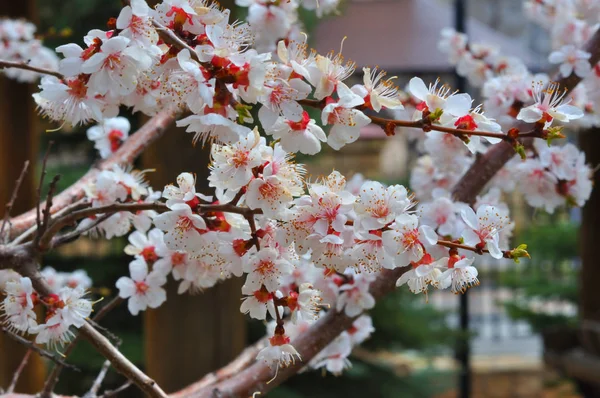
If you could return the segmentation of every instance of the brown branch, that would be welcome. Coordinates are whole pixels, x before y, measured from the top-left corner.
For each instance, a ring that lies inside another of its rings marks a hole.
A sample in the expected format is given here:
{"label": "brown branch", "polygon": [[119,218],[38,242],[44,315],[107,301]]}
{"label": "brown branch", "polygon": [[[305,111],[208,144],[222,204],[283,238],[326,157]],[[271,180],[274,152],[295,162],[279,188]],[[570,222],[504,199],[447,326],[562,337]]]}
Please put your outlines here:
{"label": "brown branch", "polygon": [[[89,323],[85,323],[79,330],[79,334],[88,340],[97,351],[110,361],[115,370],[134,382],[147,396],[159,398],[167,398],[166,394],[155,382],[132,363],[104,336],[92,327]],[[22,275],[30,278],[33,286],[36,291],[43,296],[46,296],[53,293],[50,287],[42,276],[39,271],[39,266],[30,257],[22,263],[17,271]]]}
{"label": "brown branch", "polygon": [[42,210],[43,220],[41,226],[38,230],[36,236],[34,240],[34,245],[38,244],[40,239],[48,228],[50,224],[51,219],[51,215],[50,210],[52,206],[52,203],[57,184],[60,179],[60,175],[56,175],[53,179],[49,185],[49,187],[45,206],[43,212]]}
{"label": "brown branch", "polygon": [[0,230],[0,241],[3,242],[5,241],[4,237],[4,233],[5,227],[9,222],[10,213],[18,194],[19,189],[22,184],[23,180],[29,166],[29,161],[25,161],[23,168],[17,180],[10,199],[6,206],[4,216]]}
{"label": "brown branch", "polygon": [[[500,139],[511,143],[521,136],[526,137],[536,137],[540,136],[540,131],[536,129],[523,133],[519,133],[516,137],[500,132],[475,131],[464,129],[448,127],[434,124],[426,117],[421,120],[412,121],[397,119],[390,119],[382,117],[370,115],[365,115],[370,118],[372,123],[377,125],[383,128],[386,135],[394,135],[394,130],[396,127],[415,128],[421,129],[426,132],[432,130],[450,134],[456,137],[461,138],[471,136],[476,136]],[[302,105],[315,108],[322,109],[325,102],[307,99],[297,101]]]}
{"label": "brown branch", "polygon": [[[58,195],[54,197],[53,204],[50,210],[51,215],[79,200],[85,196],[83,187],[92,182],[95,178],[99,171],[109,169],[114,165],[129,164],[143,152],[148,146],[165,133],[167,129],[178,118],[178,113],[168,110],[164,110],[155,115],[124,143],[113,155],[99,163],[96,167],[90,169],[85,175],[72,185]],[[35,208],[10,220],[13,226],[12,231],[13,235],[18,235],[26,231],[35,224]]]}
{"label": "brown branch", "polygon": [[[54,389],[59,379],[59,377],[64,367],[57,363],[47,378],[42,391],[40,394],[42,397],[51,396]],[[117,296],[100,309],[92,319],[94,322],[98,322],[103,319],[106,315],[120,305],[124,301],[121,297]],[[82,337],[78,334],[69,344],[63,352],[64,358],[67,358],[72,352],[81,338]]]}
{"label": "brown branch", "polygon": [[[54,217],[57,218],[61,216],[82,208],[85,208],[89,206],[89,204],[85,198],[83,198],[73,203],[54,213]],[[10,246],[14,246],[19,244],[23,242],[37,231],[37,225],[33,225],[14,239],[9,243]]]}
{"label": "brown branch", "polygon": [[19,366],[15,372],[13,376],[12,380],[6,392],[7,394],[11,394],[14,390],[21,374],[23,370],[27,364],[32,351],[31,349],[28,349],[25,354]]}
{"label": "brown branch", "polygon": [[14,68],[26,70],[42,74],[54,76],[61,80],[65,78],[61,73],[53,70],[32,66],[26,63],[22,62],[15,62],[0,60],[0,69],[9,68]]}
{"label": "brown branch", "polygon": [[85,395],[84,397],[86,397],[93,398],[97,396],[98,391],[100,388],[103,381],[107,374],[110,367],[110,361],[106,360],[103,364],[101,369],[90,389]]}
{"label": "brown branch", "polygon": [[79,371],[79,369],[73,365],[67,363],[56,355],[46,350],[39,347],[35,344],[27,339],[11,332],[4,327],[0,327],[1,331],[10,338],[19,343],[27,347],[31,350],[46,358],[47,358],[56,363],[74,370]]}
{"label": "brown branch", "polygon": [[[199,398],[219,397],[223,398],[230,397],[249,397],[258,392],[263,394],[273,389],[298,372],[303,367],[342,332],[350,328],[356,317],[349,317],[342,313],[331,310],[307,331],[291,342],[303,359],[290,366],[279,370],[277,377],[273,379],[275,372],[262,362],[256,362],[242,371],[214,385],[210,385],[199,389],[192,389],[193,385],[174,394],[176,398],[190,397]],[[404,267],[391,270],[382,270],[370,287],[370,292],[376,300],[395,290],[396,280],[404,273],[408,271],[411,267]]]}
{"label": "brown branch", "polygon": [[35,237],[36,245],[41,235],[43,226],[42,222],[41,213],[41,194],[44,181],[46,174],[46,169],[48,157],[51,149],[53,145],[53,141],[50,141],[47,148],[42,162],[42,166],[41,170],[39,183],[37,189],[36,214],[36,223],[38,232]]}
{"label": "brown branch", "polygon": [[[159,202],[133,202],[131,203],[116,203],[108,205],[96,207],[89,207],[71,212],[59,218],[49,227],[40,240],[39,245],[40,251],[46,251],[58,244],[62,244],[77,237],[81,232],[75,231],[71,234],[66,234],[63,236],[53,239],[58,232],[62,229],[73,224],[82,219],[103,214],[110,215],[122,211],[134,212],[146,210],[153,210],[161,212],[168,210],[166,204]],[[255,210],[245,207],[240,207],[230,204],[218,205],[201,204],[198,207],[202,213],[219,212],[226,212],[240,214],[247,218],[251,217],[255,214],[262,214],[262,209],[256,209]]]}
{"label": "brown branch", "polygon": [[112,397],[117,395],[128,388],[132,385],[132,381],[128,381],[119,387],[113,390],[108,390],[104,392],[105,393],[101,395],[97,398],[105,398]]}
{"label": "brown branch", "polygon": [[266,339],[262,339],[250,346],[245,348],[232,362],[220,369],[205,376],[199,381],[194,383],[175,393],[170,394],[170,398],[183,398],[193,396],[199,391],[204,390],[218,382],[222,381],[234,376],[246,368],[255,361],[255,359],[258,353],[267,343]]}

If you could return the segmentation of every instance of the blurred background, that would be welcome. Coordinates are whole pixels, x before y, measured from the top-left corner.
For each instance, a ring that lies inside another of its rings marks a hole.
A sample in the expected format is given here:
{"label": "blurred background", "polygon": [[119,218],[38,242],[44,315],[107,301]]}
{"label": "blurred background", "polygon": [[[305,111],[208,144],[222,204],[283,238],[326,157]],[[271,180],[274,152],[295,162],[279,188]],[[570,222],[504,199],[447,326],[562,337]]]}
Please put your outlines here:
{"label": "blurred background", "polygon": [[[600,278],[595,252],[596,237],[600,237],[598,192],[593,194],[585,209],[561,210],[552,215],[533,211],[516,196],[509,201],[517,227],[514,242],[528,242],[532,261],[479,264],[481,285],[462,299],[447,291],[434,291],[426,298],[401,289],[379,302],[372,312],[376,333],[350,357],[354,366],[340,378],[313,372],[299,375],[269,394],[274,397],[555,397],[600,396],[600,325],[600,298],[596,286]],[[438,77],[458,89],[464,83],[456,78],[444,55],[437,51],[438,34],[443,27],[463,27],[470,36],[524,60],[531,70],[545,71],[549,44],[546,33],[525,19],[521,0],[349,0],[342,2],[339,15],[317,20],[307,12],[302,15],[313,47],[322,53],[338,49],[345,35],[343,55],[357,63],[358,69],[376,64],[398,78],[400,88],[416,75],[429,82]],[[231,280],[197,296],[178,296],[174,285],[167,287],[169,299],[162,307],[131,318],[124,307],[116,310],[102,324],[122,339],[121,350],[169,392],[177,390],[233,359],[248,344],[264,336],[264,325],[239,314],[241,280]],[[40,163],[50,140],[55,142],[48,161],[48,175],[61,174],[59,190],[73,183],[96,161],[96,154],[83,129],[43,132],[50,127],[36,115],[30,95],[36,88],[0,77],[0,203],[6,203],[24,160],[32,160],[38,167],[21,190],[14,214],[33,207]],[[319,156],[303,159],[311,176],[327,175],[334,168],[349,176],[356,173],[388,183],[408,184],[409,171],[418,154],[402,133],[387,138],[380,129],[367,127],[361,133],[361,140],[336,152],[327,147]],[[25,18],[35,23],[48,48],[69,42],[79,42],[89,29],[102,27],[120,11],[119,0],[5,0],[0,3],[0,16]],[[129,259],[122,253],[127,240],[79,240],[43,258],[43,264],[64,271],[85,268],[102,295],[113,296],[115,280],[125,272]],[[174,128],[144,154],[136,166],[158,170],[149,176],[156,190],[173,181],[180,171],[196,172],[199,184],[205,184],[209,148],[191,147],[191,137]],[[65,394],[82,394],[90,387],[104,360],[88,345],[80,344],[69,360],[83,371],[79,373],[64,371],[56,391]],[[7,386],[24,353],[24,349],[0,336],[0,386]],[[31,359],[16,391],[38,392],[43,384],[47,365],[39,358]],[[586,131],[568,139],[582,142],[589,162],[595,165],[600,159],[599,131]],[[104,385],[108,388],[120,386],[124,380],[111,370]],[[145,120],[136,114],[131,116],[132,132]],[[133,387],[120,396],[142,396]],[[236,8],[236,17],[243,20],[244,10]],[[225,0],[221,5],[235,8],[232,0]]]}

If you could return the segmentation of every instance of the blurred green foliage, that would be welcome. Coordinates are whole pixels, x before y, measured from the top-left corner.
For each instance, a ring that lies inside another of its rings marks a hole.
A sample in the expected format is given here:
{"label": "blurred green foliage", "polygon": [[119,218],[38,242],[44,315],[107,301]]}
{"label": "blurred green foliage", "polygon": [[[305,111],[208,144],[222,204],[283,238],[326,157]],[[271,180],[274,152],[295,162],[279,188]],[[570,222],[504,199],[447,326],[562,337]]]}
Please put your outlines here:
{"label": "blurred green foliage", "polygon": [[540,311],[532,302],[540,303],[549,302],[566,302],[576,306],[578,299],[578,278],[577,240],[579,227],[576,223],[562,222],[532,225],[520,233],[515,241],[527,243],[531,255],[531,259],[500,274],[500,285],[511,288],[515,291],[515,298],[504,303],[505,308],[510,317],[528,322],[535,331],[540,332],[547,328],[558,325],[574,325],[577,321],[577,317],[571,314],[548,311]]}

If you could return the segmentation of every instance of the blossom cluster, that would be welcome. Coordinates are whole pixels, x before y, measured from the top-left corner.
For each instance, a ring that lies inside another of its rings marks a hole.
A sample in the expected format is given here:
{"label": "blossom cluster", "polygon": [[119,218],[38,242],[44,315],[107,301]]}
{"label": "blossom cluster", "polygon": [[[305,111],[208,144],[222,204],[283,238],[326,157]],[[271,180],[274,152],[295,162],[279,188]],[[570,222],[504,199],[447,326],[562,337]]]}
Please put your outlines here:
{"label": "blossom cluster", "polygon": [[254,48],[260,52],[273,52],[276,48],[277,40],[297,40],[301,38],[303,29],[302,23],[299,17],[298,10],[300,6],[307,10],[314,11],[318,18],[336,12],[340,0],[297,0],[283,1],[261,0],[236,0],[235,5],[248,8],[246,20],[250,25],[254,38]]}
{"label": "blossom cluster", "polygon": [[[4,290],[6,295],[0,307],[3,313],[3,323],[9,331],[20,333],[28,333],[36,336],[35,342],[39,344],[46,344],[51,348],[61,347],[73,339],[74,333],[69,329],[73,327],[78,328],[84,325],[92,310],[92,302],[86,298],[86,288],[90,283],[89,278],[85,274],[78,272],[71,274],[58,274],[50,268],[46,268],[44,273],[49,279],[56,292],[45,296],[38,294],[33,288],[31,279],[27,277],[22,277],[7,281]],[[36,305],[45,308],[44,321],[40,323],[36,313]]]}
{"label": "blossom cluster", "polygon": [[[16,20],[4,18],[0,18],[0,61],[7,61],[19,63],[25,63],[30,66],[53,70],[57,70],[59,59],[55,52],[42,44],[41,40],[35,38],[35,34],[36,28],[34,24],[23,20]],[[21,82],[32,82],[38,79],[40,75],[35,72],[23,69],[13,68],[8,68],[1,71],[9,77]]]}

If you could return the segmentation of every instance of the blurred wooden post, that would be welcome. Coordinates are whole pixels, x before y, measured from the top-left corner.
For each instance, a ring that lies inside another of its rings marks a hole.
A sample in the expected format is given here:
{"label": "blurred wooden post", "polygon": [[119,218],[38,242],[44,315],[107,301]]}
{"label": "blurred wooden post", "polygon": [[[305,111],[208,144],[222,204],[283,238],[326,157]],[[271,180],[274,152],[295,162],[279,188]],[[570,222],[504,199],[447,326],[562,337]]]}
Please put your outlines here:
{"label": "blurred wooden post", "polygon": [[[18,199],[13,208],[12,214],[17,214],[30,209],[35,203],[35,191],[36,159],[38,151],[38,143],[35,105],[31,96],[35,86],[16,82],[0,75],[0,218],[4,213],[6,204],[10,199],[15,183],[26,160],[31,162],[28,173],[19,192]],[[26,349],[1,333],[0,338],[0,387],[6,388],[25,354]],[[45,368],[42,359],[37,355],[32,355],[20,378],[15,391],[26,393],[38,393],[43,386],[45,374]],[[35,22],[36,18],[35,4],[33,0],[23,1],[0,1],[0,17],[23,18]]]}
{"label": "blurred wooden post", "polygon": [[[600,258],[598,254],[598,240],[600,236],[600,174],[596,171],[593,178],[594,188],[590,198],[583,209],[580,239],[580,248],[582,263],[580,278],[580,316],[582,320],[600,321],[600,294],[598,294],[598,284],[600,280]],[[580,132],[580,145],[586,156],[586,162],[595,168],[600,162],[600,129],[596,128]]]}
{"label": "blurred wooden post", "polygon": [[[146,311],[145,315],[144,334],[147,373],[167,392],[175,391],[197,380],[203,375],[224,365],[241,352],[245,345],[245,319],[239,310],[241,285],[243,281],[239,278],[235,278],[194,296],[187,294],[177,295],[177,283],[171,280],[167,285],[167,301],[159,309]],[[153,187],[160,189],[169,183],[174,183],[178,174],[185,171],[195,173],[197,180],[196,186],[199,192],[208,193],[207,185],[209,148],[193,147],[191,141],[193,136],[182,129],[173,128],[146,151],[143,157],[143,167],[157,169],[148,175]]]}
{"label": "blurred wooden post", "polygon": [[[589,321],[600,322],[600,295],[598,291],[598,284],[600,280],[600,260],[598,256],[598,239],[600,235],[600,174],[596,171],[593,176],[594,188],[591,195],[582,212],[582,223],[580,233],[580,249],[582,264],[580,275],[580,292],[579,313],[581,322]],[[600,128],[594,128],[579,133],[580,146],[586,155],[586,162],[595,168],[600,162]],[[580,390],[585,397],[595,397],[600,396],[600,385],[596,383],[590,383],[584,380],[577,380]],[[580,337],[580,343],[584,351],[597,359],[600,355],[596,345],[599,337],[596,333],[593,339]]]}

